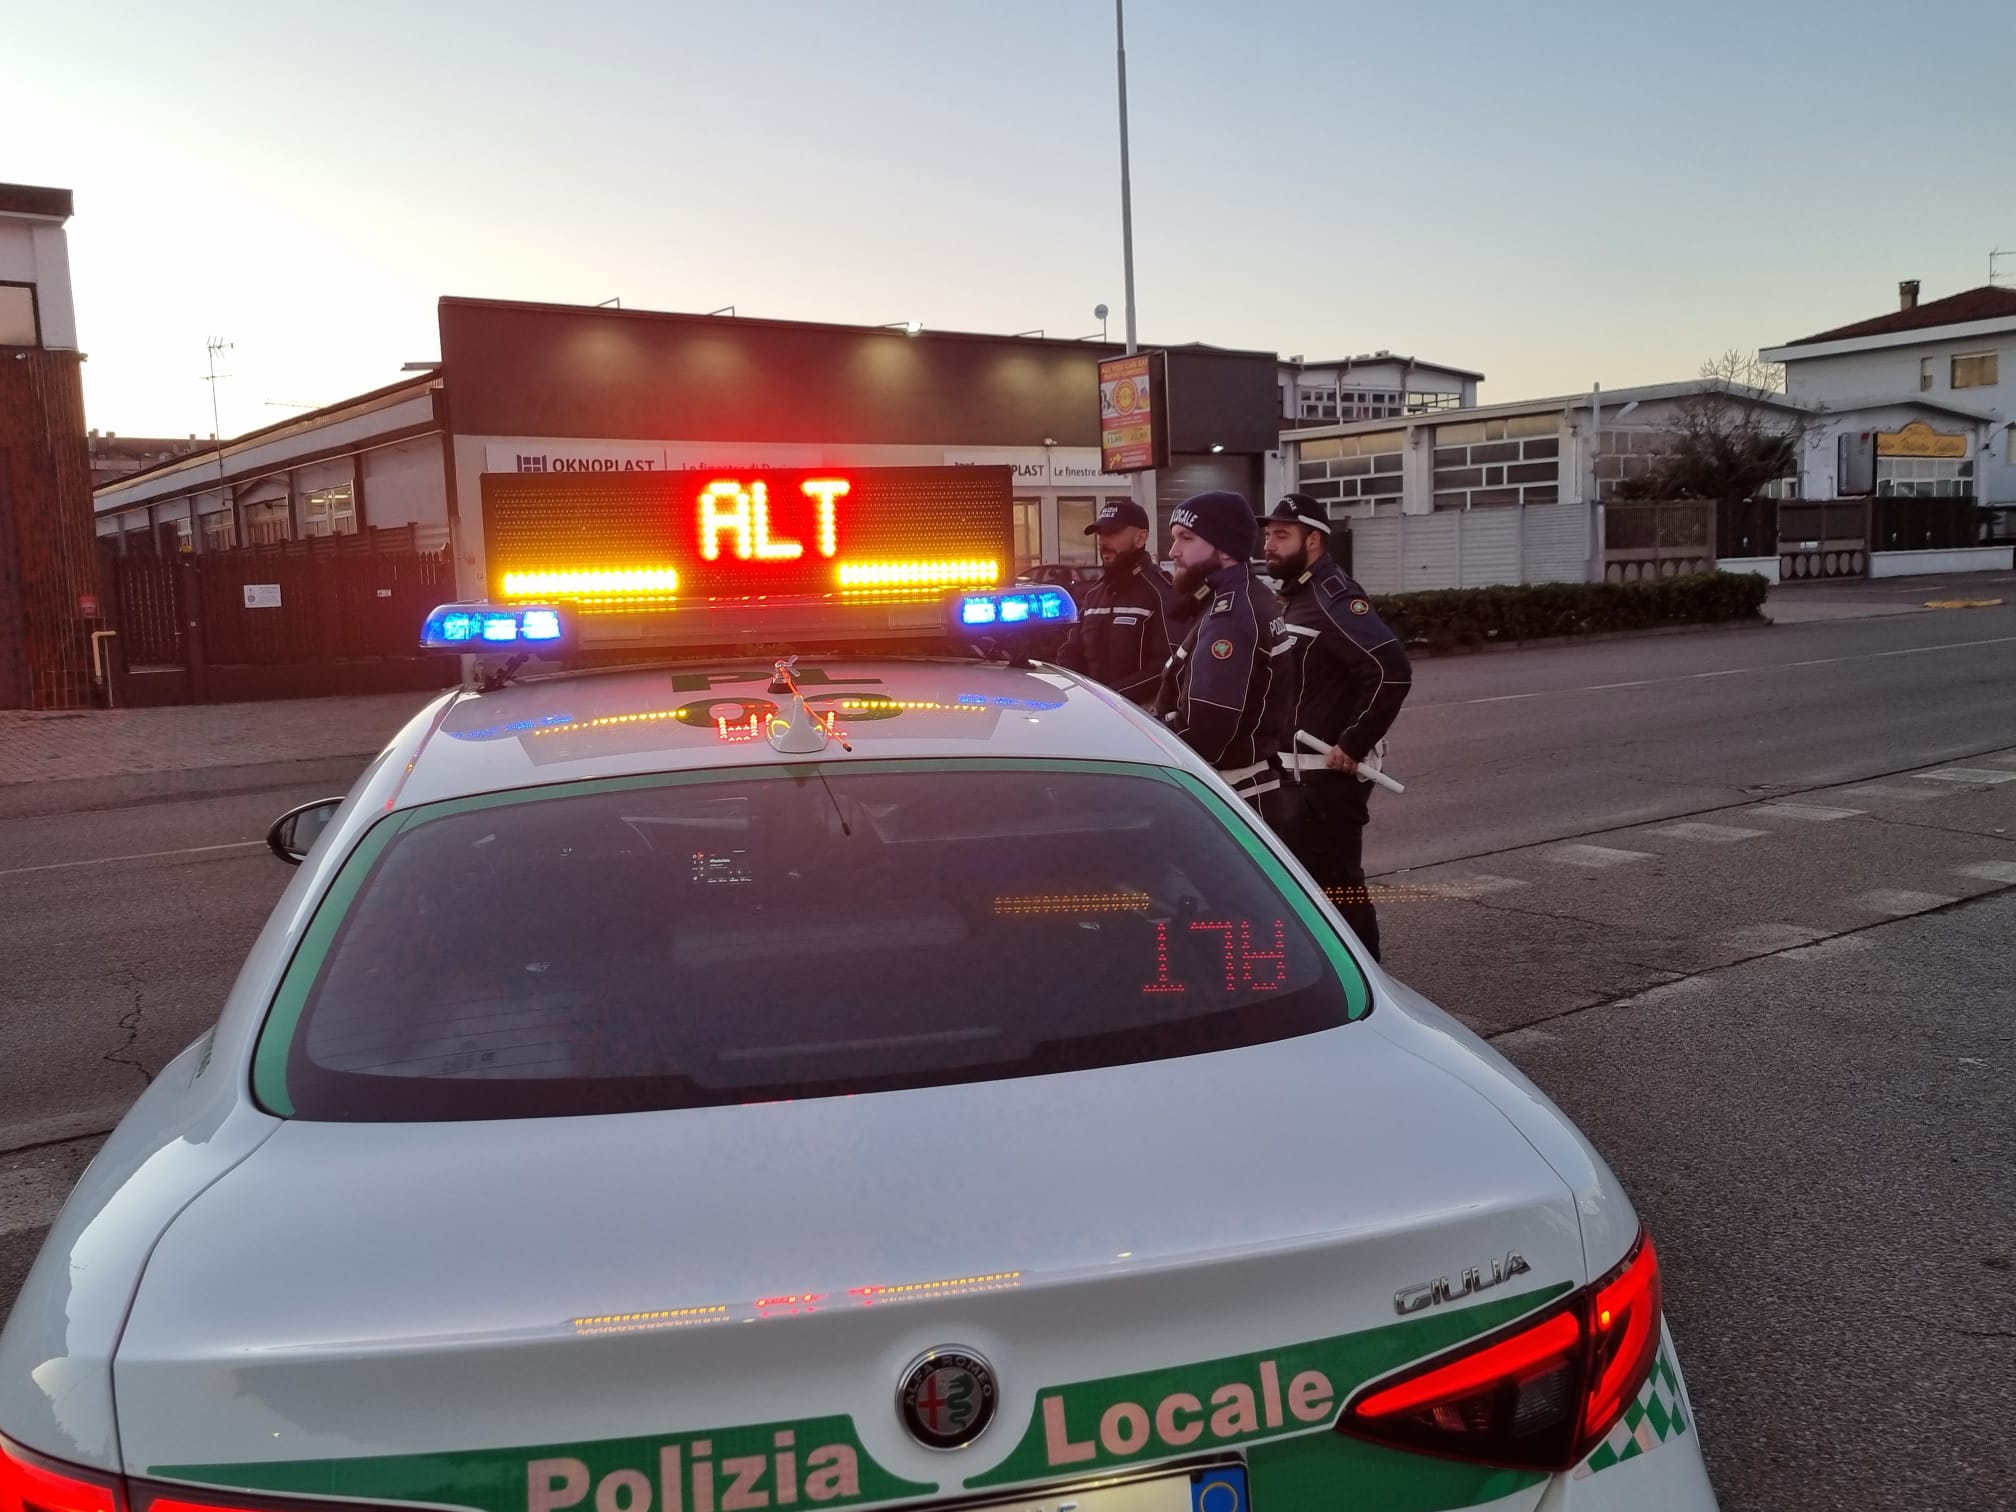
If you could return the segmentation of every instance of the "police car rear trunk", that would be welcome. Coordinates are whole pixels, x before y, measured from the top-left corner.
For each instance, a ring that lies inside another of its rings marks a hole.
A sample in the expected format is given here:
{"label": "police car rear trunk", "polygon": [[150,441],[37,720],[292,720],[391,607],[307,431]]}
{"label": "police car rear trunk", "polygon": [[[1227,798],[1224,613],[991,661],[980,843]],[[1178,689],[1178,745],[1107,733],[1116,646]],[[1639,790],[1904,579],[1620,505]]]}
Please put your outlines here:
{"label": "police car rear trunk", "polygon": [[[1341,1404],[1362,1383],[1520,1315],[1585,1279],[1575,1210],[1558,1179],[1487,1103],[1373,1033],[1350,1027],[1219,1056],[867,1097],[592,1118],[428,1125],[291,1123],[181,1216],[151,1260],[117,1359],[117,1404],[129,1474],[208,1488],[182,1500],[232,1501],[225,1491],[478,1506],[497,1512],[631,1512],[943,1498],[1171,1463],[1248,1457],[1264,1512],[1269,1472],[1357,1486],[1369,1476],[1482,1493],[1534,1480],[1370,1446],[1330,1430]],[[952,1345],[985,1358],[999,1383],[992,1424],[956,1453],[926,1449],[905,1425],[896,1391],[913,1359]]]}
{"label": "police car rear trunk", "polygon": [[[853,763],[503,793],[413,810],[360,841],[290,967],[247,1070],[261,1103],[287,1121],[174,1222],[149,1261],[115,1365],[121,1448],[130,1472],[202,1503],[293,1495],[517,1512],[694,1512],[990,1497],[1061,1485],[1085,1512],[1183,1512],[1209,1488],[1184,1468],[1243,1464],[1253,1481],[1216,1493],[1284,1509],[1333,1488],[1403,1488],[1418,1506],[1462,1506],[1534,1487],[1576,1433],[1588,1360],[1582,1311],[1501,1347],[1488,1336],[1590,1281],[1569,1190],[1488,1100],[1381,1032],[1366,980],[1332,924],[1225,799],[1187,770],[1061,760]],[[1145,1472],[1140,1506],[1094,1506],[1091,1482]],[[1394,1395],[1383,1383],[1451,1349],[1465,1360]]]}

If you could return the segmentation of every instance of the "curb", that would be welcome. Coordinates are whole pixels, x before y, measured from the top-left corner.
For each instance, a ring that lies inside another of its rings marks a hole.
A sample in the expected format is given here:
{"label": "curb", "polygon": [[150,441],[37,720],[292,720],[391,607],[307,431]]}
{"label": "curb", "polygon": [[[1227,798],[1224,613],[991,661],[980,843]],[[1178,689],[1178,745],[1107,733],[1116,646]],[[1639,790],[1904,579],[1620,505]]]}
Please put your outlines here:
{"label": "curb", "polygon": [[1451,657],[1559,648],[1613,642],[1770,628],[1775,622],[1767,615],[1760,615],[1749,619],[1651,627],[1643,629],[1541,638],[1436,649],[1426,645],[1408,645],[1405,649],[1409,659]]}

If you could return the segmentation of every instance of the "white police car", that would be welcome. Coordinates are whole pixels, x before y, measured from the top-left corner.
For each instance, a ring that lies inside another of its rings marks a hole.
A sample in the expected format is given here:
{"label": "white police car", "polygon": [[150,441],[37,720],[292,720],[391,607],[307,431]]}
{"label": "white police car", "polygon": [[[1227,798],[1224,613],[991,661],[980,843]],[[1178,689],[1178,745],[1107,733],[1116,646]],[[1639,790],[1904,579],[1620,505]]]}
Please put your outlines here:
{"label": "white police car", "polygon": [[[412,720],[341,802],[281,828],[328,820],[245,965],[214,1032],[165,1069],[108,1142],[61,1214],[0,1338],[0,1512],[202,1512],[338,1504],[519,1512],[703,1512],[901,1506],[1104,1512],[1278,1512],[1314,1508],[1696,1509],[1713,1507],[1649,1237],[1600,1158],[1538,1091],[1455,1022],[1366,962],[1322,894],[1215,775],[1128,702],[1051,666],[974,658],[727,660],[564,676],[445,695]],[[435,641],[504,650],[565,637],[558,612],[459,608],[436,615]],[[954,595],[953,625],[990,636],[1070,615],[1058,589]]]}

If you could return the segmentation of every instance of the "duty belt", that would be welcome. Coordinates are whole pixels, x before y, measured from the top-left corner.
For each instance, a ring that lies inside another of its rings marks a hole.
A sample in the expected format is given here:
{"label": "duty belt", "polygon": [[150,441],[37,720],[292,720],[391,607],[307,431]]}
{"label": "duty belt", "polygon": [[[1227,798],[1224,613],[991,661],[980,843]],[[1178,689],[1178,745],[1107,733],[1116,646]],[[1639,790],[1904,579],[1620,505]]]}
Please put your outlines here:
{"label": "duty belt", "polygon": [[1281,784],[1278,767],[1272,761],[1263,761],[1247,766],[1229,769],[1217,769],[1219,777],[1232,787],[1236,795],[1244,799],[1253,800],[1266,793],[1280,789]]}

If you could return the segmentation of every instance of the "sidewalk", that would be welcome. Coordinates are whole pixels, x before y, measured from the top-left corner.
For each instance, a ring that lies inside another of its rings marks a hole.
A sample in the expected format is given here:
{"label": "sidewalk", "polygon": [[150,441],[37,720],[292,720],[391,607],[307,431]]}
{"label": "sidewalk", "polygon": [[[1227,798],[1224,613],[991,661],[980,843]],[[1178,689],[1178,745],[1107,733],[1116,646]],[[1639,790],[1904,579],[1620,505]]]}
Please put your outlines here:
{"label": "sidewalk", "polygon": [[1781,583],[1770,588],[1764,612],[1775,624],[1796,624],[1935,611],[1935,607],[2001,598],[2004,603],[2016,602],[2016,572],[1985,572],[1879,579],[1840,579]]}
{"label": "sidewalk", "polygon": [[52,713],[0,710],[0,786],[70,779],[100,779],[143,774],[375,754],[433,694],[398,693],[350,697],[143,709]]}

